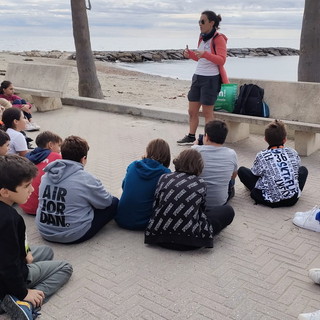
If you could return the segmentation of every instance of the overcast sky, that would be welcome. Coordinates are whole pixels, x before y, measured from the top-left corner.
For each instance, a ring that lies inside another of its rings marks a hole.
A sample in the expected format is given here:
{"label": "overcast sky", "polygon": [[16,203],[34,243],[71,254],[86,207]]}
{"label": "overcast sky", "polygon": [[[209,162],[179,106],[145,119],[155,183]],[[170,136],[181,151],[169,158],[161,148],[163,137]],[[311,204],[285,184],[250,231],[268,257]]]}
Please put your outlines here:
{"label": "overcast sky", "polygon": [[[92,8],[88,13],[91,37],[104,36],[156,37],[162,35],[169,37],[178,37],[186,33],[199,34],[198,22],[201,11],[208,9],[222,15],[221,31],[232,38],[299,38],[304,6],[304,0],[221,0],[217,1],[199,0],[105,0],[91,0]],[[23,35],[43,36],[56,35],[72,35],[70,0],[0,0],[0,24],[2,33],[8,36]]]}

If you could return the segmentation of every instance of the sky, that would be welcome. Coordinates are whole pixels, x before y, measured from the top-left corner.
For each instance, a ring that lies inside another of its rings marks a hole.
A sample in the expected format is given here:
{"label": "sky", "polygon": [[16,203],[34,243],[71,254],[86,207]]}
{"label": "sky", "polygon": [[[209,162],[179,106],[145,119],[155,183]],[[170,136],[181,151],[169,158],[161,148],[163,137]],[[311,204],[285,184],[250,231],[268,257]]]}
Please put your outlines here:
{"label": "sky", "polygon": [[[161,38],[176,39],[197,38],[199,33],[198,21],[202,10],[212,10],[221,15],[222,19],[220,31],[233,39],[253,38],[272,39],[294,39],[298,41],[300,34],[304,5],[304,0],[222,0],[218,1],[196,0],[91,0],[92,9],[88,13],[91,37],[112,37],[118,39],[124,37],[152,39]],[[3,35],[7,39],[24,36],[33,37],[67,36],[72,37],[72,26],[70,0],[0,0],[0,25]]]}

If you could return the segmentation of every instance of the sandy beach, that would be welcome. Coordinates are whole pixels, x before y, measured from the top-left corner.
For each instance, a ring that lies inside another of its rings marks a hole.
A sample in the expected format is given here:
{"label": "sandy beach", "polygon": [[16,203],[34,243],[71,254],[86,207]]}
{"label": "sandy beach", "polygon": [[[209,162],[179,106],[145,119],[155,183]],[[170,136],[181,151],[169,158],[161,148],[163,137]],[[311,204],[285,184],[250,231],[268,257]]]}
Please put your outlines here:
{"label": "sandy beach", "polygon": [[[190,82],[166,77],[161,77],[123,69],[118,67],[116,63],[96,61],[96,65],[99,79],[105,99],[110,102],[124,104],[149,106],[183,109],[187,110],[187,100],[186,96],[189,90]],[[5,79],[5,71],[9,62],[17,62],[50,64],[67,65],[73,67],[65,93],[68,96],[78,96],[78,74],[75,60],[68,60],[65,54],[65,58],[55,59],[56,58],[28,57],[12,53],[0,52],[0,71],[1,69],[0,81],[9,80],[14,82],[14,79]]]}

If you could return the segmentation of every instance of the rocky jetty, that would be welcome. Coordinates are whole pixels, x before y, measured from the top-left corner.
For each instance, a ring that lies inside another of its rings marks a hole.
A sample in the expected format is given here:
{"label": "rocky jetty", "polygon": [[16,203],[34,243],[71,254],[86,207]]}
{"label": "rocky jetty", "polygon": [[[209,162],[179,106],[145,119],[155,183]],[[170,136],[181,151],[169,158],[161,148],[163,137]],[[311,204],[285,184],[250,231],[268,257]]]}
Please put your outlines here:
{"label": "rocky jetty", "polygon": [[[111,62],[119,61],[120,62],[132,63],[150,61],[159,62],[165,60],[184,60],[183,53],[183,49],[178,50],[170,49],[168,50],[152,50],[130,51],[93,51],[94,57],[97,60]],[[285,47],[269,47],[265,48],[229,48],[227,54],[230,57],[237,57],[241,58],[252,57],[281,56],[288,56],[299,55],[299,50]],[[51,51],[45,51],[31,50],[33,51],[15,52],[10,53],[26,56],[25,60],[32,59],[32,57],[43,57],[61,59],[76,59],[76,54],[68,52],[55,50]]]}

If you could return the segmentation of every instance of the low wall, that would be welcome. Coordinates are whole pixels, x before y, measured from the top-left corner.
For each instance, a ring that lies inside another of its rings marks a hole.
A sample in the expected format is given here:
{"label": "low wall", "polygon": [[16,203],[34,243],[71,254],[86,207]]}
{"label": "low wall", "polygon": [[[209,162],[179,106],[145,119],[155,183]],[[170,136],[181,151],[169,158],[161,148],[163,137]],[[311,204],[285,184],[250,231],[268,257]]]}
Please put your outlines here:
{"label": "low wall", "polygon": [[264,89],[264,98],[270,109],[270,118],[284,119],[288,120],[312,123],[320,124],[320,83],[275,81],[246,79],[238,79],[232,78],[228,80],[232,83],[237,83],[240,87],[240,85],[252,83],[256,84]]}

